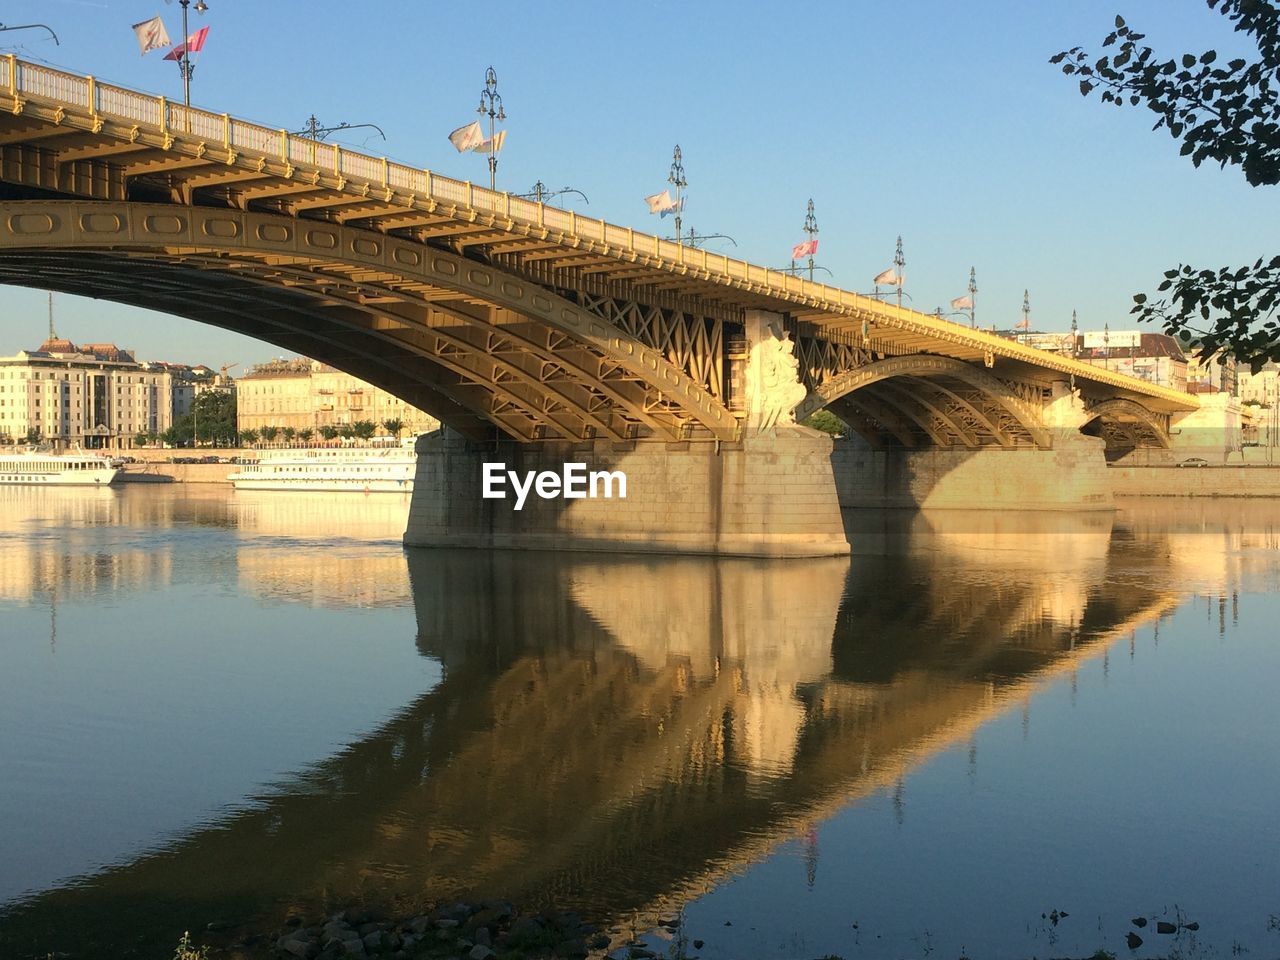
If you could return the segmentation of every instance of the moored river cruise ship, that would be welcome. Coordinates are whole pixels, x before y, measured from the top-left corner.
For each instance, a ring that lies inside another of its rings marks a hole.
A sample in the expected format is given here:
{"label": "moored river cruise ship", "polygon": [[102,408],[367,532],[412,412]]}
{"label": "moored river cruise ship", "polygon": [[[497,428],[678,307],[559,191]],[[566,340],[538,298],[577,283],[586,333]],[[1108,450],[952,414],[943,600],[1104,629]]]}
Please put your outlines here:
{"label": "moored river cruise ship", "polygon": [[236,489],[269,490],[379,492],[412,492],[417,457],[412,447],[389,448],[309,448],[264,451],[258,461],[245,463],[227,477]]}
{"label": "moored river cruise ship", "polygon": [[112,483],[118,471],[107,457],[78,451],[61,454],[40,450],[24,449],[11,452],[0,452],[0,485],[55,485],[104,486]]}

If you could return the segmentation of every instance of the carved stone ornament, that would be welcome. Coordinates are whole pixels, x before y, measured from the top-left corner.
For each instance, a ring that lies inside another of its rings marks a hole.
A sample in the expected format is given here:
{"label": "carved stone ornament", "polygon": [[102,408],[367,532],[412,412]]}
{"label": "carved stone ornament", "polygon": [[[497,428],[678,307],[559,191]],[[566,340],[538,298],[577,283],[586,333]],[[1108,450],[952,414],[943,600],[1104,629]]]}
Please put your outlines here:
{"label": "carved stone ornament", "polygon": [[749,423],[760,433],[782,425],[795,424],[794,409],[805,399],[807,392],[799,378],[799,362],[795,354],[794,343],[779,322],[772,322],[759,327],[759,338],[752,343],[747,375],[751,396]]}

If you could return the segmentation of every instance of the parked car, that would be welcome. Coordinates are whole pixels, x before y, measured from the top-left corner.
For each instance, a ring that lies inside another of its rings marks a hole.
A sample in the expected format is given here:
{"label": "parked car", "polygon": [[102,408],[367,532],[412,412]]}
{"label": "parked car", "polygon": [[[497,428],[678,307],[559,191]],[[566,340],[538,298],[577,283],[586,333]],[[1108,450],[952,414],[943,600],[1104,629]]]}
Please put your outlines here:
{"label": "parked car", "polygon": [[1179,462],[1176,466],[1181,467],[1205,467],[1209,465],[1208,461],[1206,459],[1199,457],[1190,457]]}

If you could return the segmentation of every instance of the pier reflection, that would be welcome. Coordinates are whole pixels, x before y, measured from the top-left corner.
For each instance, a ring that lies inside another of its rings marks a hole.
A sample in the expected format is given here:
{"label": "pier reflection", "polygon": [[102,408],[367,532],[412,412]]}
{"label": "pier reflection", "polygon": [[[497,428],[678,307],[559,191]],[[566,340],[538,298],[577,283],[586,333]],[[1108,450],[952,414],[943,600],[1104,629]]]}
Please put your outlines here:
{"label": "pier reflection", "polygon": [[[165,850],[14,906],[0,918],[0,947],[109,951],[151,930],[158,949],[178,931],[213,921],[277,922],[290,910],[311,914],[359,900],[406,912],[445,897],[500,895],[530,906],[552,902],[604,919],[656,915],[711,885],[859,797],[900,782],[916,763],[967,738],[981,723],[1140,625],[1168,612],[1183,595],[1173,539],[1138,515],[1113,530],[1110,516],[1007,517],[925,513],[876,515],[853,558],[788,562],[411,550],[406,556],[421,653],[444,664],[444,679],[385,726],[213,828],[194,833]],[[240,584],[285,591],[241,551]],[[319,592],[322,580],[306,577],[294,587]]]}

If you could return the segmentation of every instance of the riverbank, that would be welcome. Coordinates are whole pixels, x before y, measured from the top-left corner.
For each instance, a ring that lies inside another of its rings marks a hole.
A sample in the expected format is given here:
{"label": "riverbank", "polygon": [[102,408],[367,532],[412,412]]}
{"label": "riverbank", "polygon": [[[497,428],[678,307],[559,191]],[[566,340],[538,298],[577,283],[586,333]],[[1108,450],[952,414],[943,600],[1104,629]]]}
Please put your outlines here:
{"label": "riverbank", "polygon": [[[453,902],[407,918],[393,919],[373,908],[348,908],[320,920],[291,915],[282,929],[270,934],[241,934],[225,946],[210,946],[210,959],[255,960],[286,958],[301,960],[388,957],[394,960],[538,960],[542,958],[606,960],[697,960],[708,942],[691,934],[682,915],[657,920],[647,932],[602,929],[571,911],[522,912],[505,899],[476,902]],[[1175,957],[1195,948],[1200,925],[1175,910],[1169,917],[1132,917],[1117,949],[1100,948],[1081,960],[1115,960],[1123,948],[1134,952],[1145,945],[1162,951],[1153,957]],[[189,942],[195,950],[228,929],[223,925],[211,923],[204,937],[191,937]],[[1055,910],[1040,917],[1051,929],[1067,921],[1071,914]],[[846,960],[842,954],[827,953],[813,960]],[[852,955],[859,953],[857,933]],[[959,960],[969,960],[965,951]]]}
{"label": "riverbank", "polygon": [[1280,467],[1260,464],[1212,464],[1193,466],[1159,465],[1125,466],[1112,464],[1106,471],[1114,496],[1122,497],[1280,498]]}

